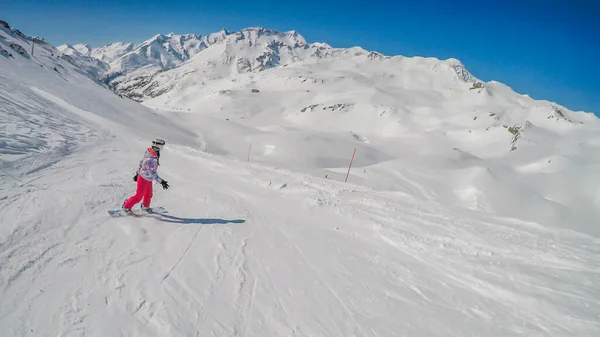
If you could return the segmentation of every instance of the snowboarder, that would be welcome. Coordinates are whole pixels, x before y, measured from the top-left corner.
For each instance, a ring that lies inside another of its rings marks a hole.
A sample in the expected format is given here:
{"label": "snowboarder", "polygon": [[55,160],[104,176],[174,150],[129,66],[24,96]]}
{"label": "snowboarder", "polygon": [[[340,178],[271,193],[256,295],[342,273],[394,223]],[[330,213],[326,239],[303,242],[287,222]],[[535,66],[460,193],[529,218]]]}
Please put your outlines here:
{"label": "snowboarder", "polygon": [[156,139],[152,141],[152,146],[148,148],[139,164],[138,170],[133,178],[137,183],[136,193],[125,201],[122,206],[123,211],[128,214],[132,214],[132,207],[142,200],[141,209],[148,212],[151,212],[150,204],[153,193],[152,194],[153,187],[152,185],[154,181],[161,184],[164,190],[169,188],[167,181],[161,178],[157,173],[157,171],[159,164],[160,153],[165,144],[165,141],[161,139]]}

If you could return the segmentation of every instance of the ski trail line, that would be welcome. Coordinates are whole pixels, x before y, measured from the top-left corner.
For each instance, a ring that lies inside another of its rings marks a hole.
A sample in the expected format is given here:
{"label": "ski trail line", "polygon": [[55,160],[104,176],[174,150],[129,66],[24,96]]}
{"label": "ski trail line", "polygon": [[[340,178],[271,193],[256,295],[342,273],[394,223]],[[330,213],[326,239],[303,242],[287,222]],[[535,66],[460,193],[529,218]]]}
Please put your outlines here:
{"label": "ski trail line", "polygon": [[200,226],[193,237],[189,244],[183,253],[167,274],[165,275],[161,281],[161,283],[165,281],[171,274],[180,263],[187,254],[192,245],[196,239],[197,236],[202,228],[201,226]]}
{"label": "ski trail line", "polygon": [[[193,237],[186,249],[183,253],[179,259],[170,270],[163,278],[160,283],[163,283],[171,274],[174,270],[180,263],[187,254],[189,250],[194,242],[197,236],[202,228],[202,226],[200,226]],[[208,190],[205,194],[205,219],[207,215],[207,200]]]}

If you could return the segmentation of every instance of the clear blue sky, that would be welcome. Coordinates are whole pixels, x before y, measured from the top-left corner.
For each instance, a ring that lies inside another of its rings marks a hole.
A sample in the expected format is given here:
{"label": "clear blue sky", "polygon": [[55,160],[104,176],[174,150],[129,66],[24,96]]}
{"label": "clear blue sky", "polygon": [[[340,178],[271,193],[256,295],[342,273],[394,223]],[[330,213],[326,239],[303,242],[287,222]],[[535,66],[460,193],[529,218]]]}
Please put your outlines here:
{"label": "clear blue sky", "polygon": [[54,45],[84,43],[98,46],[117,41],[140,42],[158,33],[187,33],[206,34],[223,28],[234,31],[251,26],[261,26],[281,31],[296,30],[310,42],[326,42],[334,47],[348,47],[356,45],[388,55],[451,57],[461,60],[472,73],[483,80],[497,80],[510,86],[517,92],[556,102],[574,110],[582,110],[600,115],[600,1],[596,0],[525,0],[477,1],[427,0],[313,1],[255,0],[199,1],[113,0],[0,0],[0,18],[26,33],[43,37]]}

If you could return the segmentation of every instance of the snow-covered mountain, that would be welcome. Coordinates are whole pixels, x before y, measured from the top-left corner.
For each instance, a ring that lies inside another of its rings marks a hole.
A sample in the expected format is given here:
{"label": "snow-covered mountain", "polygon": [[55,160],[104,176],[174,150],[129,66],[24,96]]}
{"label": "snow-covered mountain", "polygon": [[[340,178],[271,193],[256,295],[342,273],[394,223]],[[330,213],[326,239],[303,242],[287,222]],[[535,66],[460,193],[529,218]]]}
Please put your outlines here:
{"label": "snow-covered mountain", "polygon": [[359,48],[340,49],[332,48],[324,44],[308,44],[302,36],[294,31],[281,33],[276,31],[258,27],[259,28],[249,28],[227,35],[225,39],[210,46],[186,62],[177,67],[159,72],[143,83],[130,87],[126,94],[133,98],[143,100],[161,95],[174,89],[184,89],[189,88],[197,84],[238,74],[262,71],[276,67],[282,67],[305,60],[338,59],[344,59],[362,55],[373,60],[384,59],[382,55]]}
{"label": "snow-covered mountain", "polygon": [[[336,49],[323,44],[308,44],[294,34],[270,34],[249,28],[237,42],[235,33],[212,36],[211,44],[174,68],[152,75],[157,87],[173,83],[141,103],[117,95],[78,64],[98,50],[79,45],[59,50],[0,21],[0,330],[7,336],[71,335],[102,336],[440,336],[596,336],[600,323],[599,230],[600,216],[600,124],[595,116],[519,94],[499,82],[480,82],[456,59],[388,57],[357,48]],[[152,204],[166,207],[170,213],[113,219],[105,211],[117,207],[136,190],[132,177],[144,151],[157,136],[167,141],[158,173],[170,183],[170,190],[154,189]],[[129,53],[127,46],[114,44],[105,54]],[[251,65],[237,68],[242,58]]]}
{"label": "snow-covered mountain", "polygon": [[[91,57],[92,56],[93,48],[88,44],[78,44],[73,46],[70,48],[74,49],[80,53],[85,56]],[[69,45],[62,45],[58,47],[57,47],[60,51],[62,48],[60,47],[65,47],[63,46],[69,47]]]}
{"label": "snow-covered mountain", "polygon": [[171,33],[166,35],[158,34],[138,45],[124,44],[116,44],[110,45],[118,48],[103,47],[92,51],[92,56],[109,61],[110,69],[104,73],[102,79],[120,93],[132,98],[136,96],[130,93],[135,88],[142,86],[157,73],[177,66],[189,59],[212,44],[220,42],[227,34],[226,30],[204,36],[189,34],[179,35]]}
{"label": "snow-covered mountain", "polygon": [[57,48],[60,53],[60,57],[66,60],[78,68],[83,70],[94,78],[101,78],[105,72],[109,70],[110,66],[106,63],[94,57],[90,56],[91,54],[89,50],[85,48],[82,48],[82,45],[71,46],[69,45],[62,45]]}
{"label": "snow-covered mountain", "polygon": [[92,56],[101,60],[102,61],[110,64],[112,62],[118,59],[135,48],[133,43],[127,43],[117,42],[102,47],[93,49],[91,55]]}
{"label": "snow-covered mountain", "polygon": [[109,63],[129,52],[133,49],[134,45],[133,43],[127,43],[117,42],[98,48],[94,48],[87,44],[77,44],[72,46],[67,44],[62,45],[57,47],[60,51],[74,50],[84,56],[88,57],[92,57],[97,59],[105,63]]}
{"label": "snow-covered mountain", "polygon": [[[361,48],[335,49],[324,43],[316,43],[308,44],[302,36],[294,31],[280,32],[260,27],[253,27],[230,33],[225,29],[205,36],[192,34],[179,35],[172,33],[166,35],[158,34],[138,45],[127,43],[115,43],[99,48],[93,48],[88,45],[80,44],[71,47],[64,45],[61,49],[73,49],[85,56],[93,57],[110,65],[100,78],[121,94],[140,101],[157,95],[174,84],[170,79],[184,76],[190,72],[189,67],[195,72],[199,66],[205,71],[208,79],[221,78],[235,73],[256,72],[274,67],[287,65],[302,60],[361,55],[368,55],[374,59],[384,57],[378,53],[365,51]],[[191,63],[196,54],[200,54],[194,64],[179,69],[184,63]],[[165,77],[161,74],[171,69],[178,69]],[[470,76],[467,71],[466,76]]]}

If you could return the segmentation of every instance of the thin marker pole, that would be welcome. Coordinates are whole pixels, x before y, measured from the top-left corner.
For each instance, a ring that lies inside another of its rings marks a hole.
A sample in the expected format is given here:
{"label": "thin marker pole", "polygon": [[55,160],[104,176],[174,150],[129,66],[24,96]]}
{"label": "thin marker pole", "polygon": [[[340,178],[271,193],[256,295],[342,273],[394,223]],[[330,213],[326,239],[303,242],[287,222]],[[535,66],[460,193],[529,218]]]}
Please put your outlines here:
{"label": "thin marker pole", "polygon": [[352,165],[354,157],[356,152],[356,148],[355,148],[351,159],[347,174],[345,180],[345,182],[347,182],[349,173],[350,171],[350,169]]}

